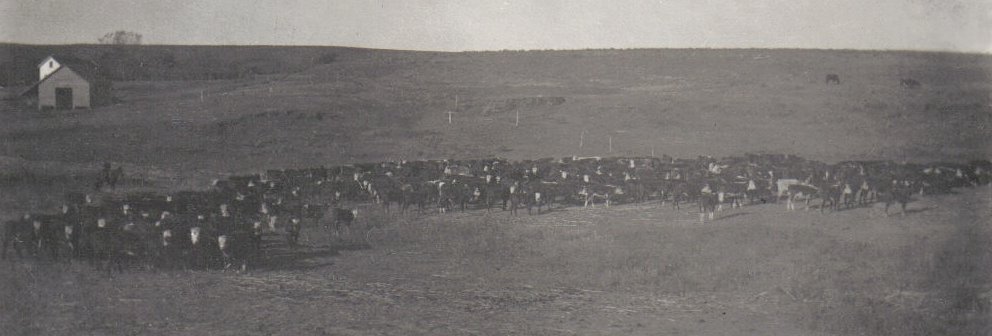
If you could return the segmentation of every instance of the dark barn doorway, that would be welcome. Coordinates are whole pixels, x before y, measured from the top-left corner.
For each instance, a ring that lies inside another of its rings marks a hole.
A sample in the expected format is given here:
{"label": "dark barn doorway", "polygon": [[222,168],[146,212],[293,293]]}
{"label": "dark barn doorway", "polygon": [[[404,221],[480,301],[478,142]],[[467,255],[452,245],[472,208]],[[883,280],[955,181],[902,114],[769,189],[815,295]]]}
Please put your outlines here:
{"label": "dark barn doorway", "polygon": [[73,92],[72,88],[55,88],[56,104],[56,109],[73,109]]}

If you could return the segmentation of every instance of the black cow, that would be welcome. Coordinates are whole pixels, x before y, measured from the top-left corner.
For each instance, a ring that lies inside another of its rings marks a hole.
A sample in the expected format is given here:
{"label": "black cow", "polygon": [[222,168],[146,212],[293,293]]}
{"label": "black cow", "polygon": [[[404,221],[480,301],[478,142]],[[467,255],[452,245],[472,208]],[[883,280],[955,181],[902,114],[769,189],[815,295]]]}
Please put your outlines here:
{"label": "black cow", "polygon": [[883,191],[879,190],[879,199],[885,203],[885,213],[887,217],[889,214],[888,210],[892,204],[897,203],[901,206],[901,215],[906,216],[906,208],[908,204],[912,199],[913,188],[911,183],[903,181],[904,182],[894,181],[893,185]]}
{"label": "black cow", "polygon": [[334,232],[335,236],[340,237],[342,227],[349,231],[350,231],[351,224],[355,221],[358,215],[358,209],[352,209],[334,208],[332,211],[332,220],[330,224],[331,228]]}
{"label": "black cow", "polygon": [[105,226],[97,228],[90,233],[88,237],[89,243],[92,249],[92,262],[96,263],[98,269],[103,268],[109,273],[116,267],[119,272],[123,272],[126,266],[134,265],[144,257],[144,245],[141,237],[131,231],[120,228]]}
{"label": "black cow", "polygon": [[718,195],[711,192],[701,192],[699,196],[699,210],[700,222],[705,222],[707,217],[710,221],[714,219],[714,214],[716,210],[717,204],[719,202]]}
{"label": "black cow", "polygon": [[224,270],[236,267],[241,271],[245,271],[251,266],[253,266],[258,256],[258,250],[254,247],[253,236],[252,232],[240,231],[229,234],[224,234],[217,237],[217,244]]}
{"label": "black cow", "polygon": [[910,89],[915,89],[920,87],[921,83],[914,79],[908,78],[902,78],[904,79],[900,79],[900,86]]}
{"label": "black cow", "polygon": [[835,74],[827,74],[826,77],[826,81],[825,79],[826,84],[834,84],[839,85],[840,83],[839,75]]}

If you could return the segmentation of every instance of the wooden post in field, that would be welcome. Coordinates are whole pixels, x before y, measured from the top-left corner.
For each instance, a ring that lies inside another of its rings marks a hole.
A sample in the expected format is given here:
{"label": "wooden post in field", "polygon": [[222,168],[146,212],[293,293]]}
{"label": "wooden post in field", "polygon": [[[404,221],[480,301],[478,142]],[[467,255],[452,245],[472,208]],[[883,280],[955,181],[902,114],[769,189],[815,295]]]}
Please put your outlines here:
{"label": "wooden post in field", "polygon": [[655,152],[654,146],[652,144],[651,153],[651,157],[656,157]]}
{"label": "wooden post in field", "polygon": [[451,124],[452,122],[452,114],[456,112],[454,111],[457,111],[458,105],[458,97],[456,94],[455,97],[454,109],[453,111],[449,111],[447,112],[448,116],[448,123]]}
{"label": "wooden post in field", "polygon": [[519,111],[520,110],[516,111],[516,114],[515,127],[518,126],[519,126]]}
{"label": "wooden post in field", "polygon": [[610,135],[609,138],[609,148],[608,152],[612,153],[612,135]]}
{"label": "wooden post in field", "polygon": [[200,98],[201,104],[204,100],[204,90],[201,90]]}
{"label": "wooden post in field", "polygon": [[582,130],[580,133],[580,137],[579,148],[581,149],[583,148],[584,136],[585,130]]}

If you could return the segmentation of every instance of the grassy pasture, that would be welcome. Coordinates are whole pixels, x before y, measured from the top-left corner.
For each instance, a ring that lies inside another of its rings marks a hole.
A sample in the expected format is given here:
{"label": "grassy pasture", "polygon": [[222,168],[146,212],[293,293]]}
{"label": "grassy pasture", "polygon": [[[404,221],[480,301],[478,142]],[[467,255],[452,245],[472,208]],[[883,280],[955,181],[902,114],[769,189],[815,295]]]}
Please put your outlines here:
{"label": "grassy pasture", "polygon": [[[133,271],[108,277],[82,265],[0,262],[0,330],[13,335],[56,334],[250,334],[537,334],[986,335],[990,333],[990,190],[981,188],[915,200],[907,217],[885,217],[877,207],[826,214],[784,211],[784,205],[763,205],[725,212],[714,223],[698,224],[696,214],[648,205],[563,210],[532,217],[480,211],[442,215],[386,215],[373,208],[363,212],[359,229],[344,241],[332,240],[315,228],[304,230],[306,248],[291,254],[276,242],[268,261],[251,273]],[[127,190],[203,189],[212,178],[259,170],[399,159],[499,156],[518,159],[573,155],[729,155],[750,152],[790,153],[830,162],[855,159],[926,161],[989,158],[991,63],[989,56],[928,53],[778,50],[660,50],[469,53],[341,52],[332,64],[306,64],[307,56],[291,50],[265,57],[278,72],[230,80],[134,81],[115,83],[119,104],[90,110],[40,112],[6,103],[0,114],[0,218],[7,219],[25,211],[54,211],[64,192],[86,190],[104,160],[125,165]],[[216,59],[264,52],[220,47],[201,52]],[[899,78],[914,78],[924,85],[916,90],[899,87]],[[201,54],[171,49],[180,63]],[[840,74],[841,85],[824,84],[827,73]],[[151,58],[160,49],[144,48]]]}
{"label": "grassy pasture", "polygon": [[338,239],[313,226],[304,230],[304,249],[288,253],[272,236],[268,259],[252,273],[134,271],[108,276],[83,265],[3,263],[0,324],[13,334],[408,334],[601,334],[934,335],[981,335],[989,333],[992,250],[988,248],[992,232],[987,224],[991,192],[985,187],[949,195],[917,199],[907,216],[885,217],[880,207],[855,209],[821,216],[817,211],[786,212],[780,203],[724,211],[716,221],[700,225],[694,213],[647,204],[592,209],[568,208],[537,216],[510,217],[506,212],[476,212],[401,216],[365,209],[355,230]]}

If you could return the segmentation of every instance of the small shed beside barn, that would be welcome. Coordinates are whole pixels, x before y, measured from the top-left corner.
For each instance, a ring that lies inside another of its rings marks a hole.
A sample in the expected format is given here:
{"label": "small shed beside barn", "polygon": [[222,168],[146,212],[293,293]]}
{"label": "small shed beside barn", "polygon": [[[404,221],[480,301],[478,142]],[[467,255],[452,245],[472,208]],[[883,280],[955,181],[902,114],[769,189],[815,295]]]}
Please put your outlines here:
{"label": "small shed beside barn", "polygon": [[49,56],[38,64],[40,80],[21,93],[22,96],[35,98],[38,109],[66,109],[87,108],[108,104],[111,100],[111,82],[100,74],[99,68],[95,63],[70,57],[63,57]]}

